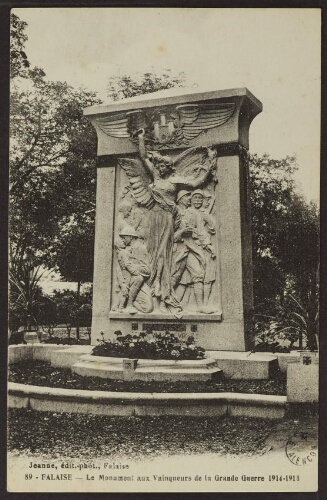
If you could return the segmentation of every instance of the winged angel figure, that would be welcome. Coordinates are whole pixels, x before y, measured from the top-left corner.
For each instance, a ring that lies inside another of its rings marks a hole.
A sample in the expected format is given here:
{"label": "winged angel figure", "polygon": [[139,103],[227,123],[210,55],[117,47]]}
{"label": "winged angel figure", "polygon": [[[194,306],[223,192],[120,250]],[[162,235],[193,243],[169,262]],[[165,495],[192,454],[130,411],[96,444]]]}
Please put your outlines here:
{"label": "winged angel figure", "polygon": [[[177,106],[175,112],[166,114],[169,121],[173,127],[169,129],[168,125],[160,128],[167,129],[163,134],[160,134],[159,127],[157,133],[155,128],[150,132],[151,126],[154,121],[159,119],[161,112],[159,109],[150,116],[140,110],[133,111],[108,117],[100,117],[95,120],[95,125],[109,136],[116,138],[129,138],[135,141],[135,134],[140,128],[144,128],[146,131],[145,139],[147,143],[160,148],[164,145],[171,144],[179,145],[188,143],[205,131],[222,125],[230,119],[234,112],[235,108],[235,103],[225,103],[221,104],[189,104]],[[163,120],[166,121],[166,115]]]}
{"label": "winged angel figure", "polygon": [[[149,236],[146,242],[147,249],[150,259],[150,275],[148,282],[153,295],[157,298],[161,312],[167,312],[167,307],[177,318],[182,316],[182,308],[175,294],[172,280],[174,232],[181,226],[181,219],[176,204],[176,197],[179,189],[192,189],[202,186],[209,180],[210,176],[215,176],[216,166],[216,151],[208,148],[191,148],[182,153],[173,160],[167,156],[163,156],[157,152],[151,152],[146,150],[144,139],[144,129],[140,129],[138,136],[140,159],[133,159],[127,158],[119,159],[119,164],[125,171],[130,181],[130,192],[139,205],[149,209],[149,225],[148,232]],[[178,166],[178,175],[174,172]]]}

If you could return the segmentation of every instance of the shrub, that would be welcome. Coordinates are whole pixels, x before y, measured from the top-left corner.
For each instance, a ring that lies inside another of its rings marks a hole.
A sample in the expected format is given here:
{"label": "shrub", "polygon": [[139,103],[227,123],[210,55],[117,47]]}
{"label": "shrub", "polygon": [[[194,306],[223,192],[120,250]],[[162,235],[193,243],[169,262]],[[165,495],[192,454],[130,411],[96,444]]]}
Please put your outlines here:
{"label": "shrub", "polygon": [[102,339],[98,339],[99,343],[92,351],[92,355],[99,356],[127,358],[144,359],[195,360],[204,358],[205,351],[202,347],[196,346],[194,337],[190,336],[185,340],[178,338],[175,334],[168,331],[155,333],[149,332],[142,332],[138,335],[130,335],[132,334],[123,335],[121,331],[115,331],[116,339],[113,341],[104,339],[104,334],[101,332]]}

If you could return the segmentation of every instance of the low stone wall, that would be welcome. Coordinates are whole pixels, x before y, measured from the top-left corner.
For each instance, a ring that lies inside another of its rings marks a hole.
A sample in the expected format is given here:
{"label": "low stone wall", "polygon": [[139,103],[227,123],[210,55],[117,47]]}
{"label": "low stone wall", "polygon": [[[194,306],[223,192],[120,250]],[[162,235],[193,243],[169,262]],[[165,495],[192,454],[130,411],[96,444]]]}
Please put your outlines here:
{"label": "low stone wall", "polygon": [[[54,351],[51,356],[51,365],[55,367],[66,368],[71,368],[82,356],[91,352],[94,346],[70,346],[69,350],[62,348],[60,348]],[[58,347],[64,347],[63,345]]]}
{"label": "low stone wall", "polygon": [[284,416],[286,404],[286,396],[268,396],[248,394],[222,393],[201,393],[197,394],[179,393],[163,393],[159,394],[94,391],[52,388],[8,383],[8,407],[13,408],[28,408],[39,411],[78,413],[86,413],[113,416],[150,416],[173,415],[196,417],[212,416],[221,417],[228,415],[233,416],[242,416],[260,418],[280,419]]}
{"label": "low stone wall", "polygon": [[68,348],[71,346],[67,346],[52,344],[35,343],[33,344],[26,344],[10,345],[8,349],[8,360],[9,364],[11,364],[22,361],[29,360],[51,361],[51,355],[55,350]]}
{"label": "low stone wall", "polygon": [[[319,356],[313,356],[313,364],[306,366],[303,362],[304,353],[294,352],[289,354],[283,353],[275,355],[270,353],[238,353],[211,351],[207,353],[215,359],[227,377],[251,379],[268,378],[272,366],[278,365],[282,372],[287,372],[287,402],[292,403],[314,403],[318,402],[319,376]],[[22,344],[9,346],[9,364],[32,359],[51,362],[52,366],[65,367],[70,367],[82,357],[89,358],[88,354],[93,346],[68,346],[49,344],[38,344],[28,345]],[[229,398],[228,411],[230,415],[254,416],[259,415],[269,417],[269,403],[267,398],[276,396],[265,396],[265,406],[253,400],[249,409],[247,397],[254,398],[258,395],[241,395],[233,400],[233,404]],[[47,407],[45,402],[39,403],[40,397],[32,399],[26,395],[26,385],[22,395],[11,391],[10,398],[11,404],[15,407],[25,407],[26,405]],[[137,408],[133,406],[135,413],[146,414],[151,406],[154,413],[165,414],[165,403],[158,407],[158,402],[152,402],[150,407],[147,403],[146,409],[138,404]],[[181,414],[203,414],[199,405],[199,395],[196,395],[196,401],[188,402],[187,407]],[[217,399],[212,409],[212,403],[207,399],[205,405],[206,411],[219,413]],[[61,411],[72,411],[66,399],[60,402],[55,397],[57,407],[68,408]],[[89,406],[93,403],[84,401],[82,408],[88,411],[92,411]],[[117,400],[109,410],[121,414],[122,409],[115,409],[117,405]],[[169,405],[168,413],[178,411]],[[120,357],[116,361],[117,365],[122,364]],[[53,391],[49,388],[38,388],[47,391]],[[172,364],[171,360],[160,364]],[[113,366],[115,366],[115,359],[112,359]],[[151,364],[150,360],[143,363]],[[83,391],[84,397],[88,391]],[[126,411],[126,401],[123,405]],[[219,394],[213,395],[218,399]],[[104,361],[104,357],[98,361]],[[222,398],[226,398],[225,392]],[[273,399],[273,407],[276,400]],[[74,405],[80,405],[74,401]],[[130,407],[128,414],[132,411]]]}
{"label": "low stone wall", "polygon": [[19,362],[24,361],[35,359],[33,355],[33,346],[31,345],[20,344],[18,345],[10,345],[8,349],[8,363],[11,364]]}

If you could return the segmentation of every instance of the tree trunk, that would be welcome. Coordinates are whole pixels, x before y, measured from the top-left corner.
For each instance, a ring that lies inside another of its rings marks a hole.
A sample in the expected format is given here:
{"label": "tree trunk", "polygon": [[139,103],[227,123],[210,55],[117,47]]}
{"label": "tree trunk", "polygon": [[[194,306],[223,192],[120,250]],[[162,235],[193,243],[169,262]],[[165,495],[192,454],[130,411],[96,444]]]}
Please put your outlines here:
{"label": "tree trunk", "polygon": [[308,346],[311,351],[316,350],[318,346],[317,344],[316,337],[318,333],[318,327],[316,317],[318,313],[319,301],[319,295],[317,289],[317,272],[312,274],[310,282],[309,290],[308,307]]}
{"label": "tree trunk", "polygon": [[81,283],[79,280],[77,283],[77,306],[76,325],[76,339],[79,340],[80,338],[80,333],[79,316],[80,298]]}

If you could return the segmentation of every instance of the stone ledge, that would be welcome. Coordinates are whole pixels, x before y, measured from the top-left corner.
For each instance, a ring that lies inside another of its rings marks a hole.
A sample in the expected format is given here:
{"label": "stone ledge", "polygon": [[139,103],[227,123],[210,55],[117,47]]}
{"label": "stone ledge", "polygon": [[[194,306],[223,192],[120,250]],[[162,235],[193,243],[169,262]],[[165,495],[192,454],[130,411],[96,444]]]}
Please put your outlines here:
{"label": "stone ledge", "polygon": [[[109,319],[114,319],[121,320],[119,319],[129,320],[134,322],[139,321],[150,323],[154,321],[162,321],[166,322],[170,321],[176,324],[176,317],[172,314],[168,314],[152,313],[150,317],[149,314],[139,313],[134,314],[122,313],[111,311],[109,314]],[[192,314],[186,313],[182,316],[181,320],[186,321],[199,321],[203,322],[212,321],[222,321],[222,313],[204,314]],[[167,324],[167,328],[170,326]]]}
{"label": "stone ledge", "polygon": [[243,416],[259,418],[283,418],[287,400],[286,396],[275,396],[251,394],[227,393],[137,393],[94,391],[54,388],[24,385],[10,382],[8,386],[8,406],[12,408],[29,407],[37,411],[61,411],[65,412],[98,414],[115,416],[178,415],[194,417],[199,416]]}
{"label": "stone ledge", "polygon": [[156,92],[124,99],[111,103],[86,107],[83,111],[84,116],[92,116],[98,114],[113,113],[117,112],[149,107],[163,106],[169,104],[176,104],[197,102],[200,100],[225,99],[237,97],[246,97],[254,108],[256,114],[262,111],[263,107],[261,102],[246,88],[242,88],[224,89],[225,90],[200,91],[196,92],[192,91],[188,91],[184,88],[181,89],[175,88],[168,91],[160,91]]}
{"label": "stone ledge", "polygon": [[254,380],[261,379],[269,379],[273,372],[277,370],[278,366],[277,356],[267,355],[264,353],[238,352],[228,351],[206,351],[211,358],[215,359],[217,366],[223,370],[224,374],[227,378],[238,379],[250,379]]}
{"label": "stone ledge", "polygon": [[135,369],[131,370],[125,370],[123,364],[124,358],[110,358],[98,356],[84,355],[71,366],[72,371],[82,376],[127,380],[158,381],[205,381],[218,378],[222,375],[222,371],[217,365],[216,361],[212,359],[192,360],[186,360],[180,361],[176,360],[155,360],[139,359]]}
{"label": "stone ledge", "polygon": [[[206,358],[195,360],[170,360],[160,359],[156,360],[150,359],[138,359],[137,367],[147,368],[154,367],[156,368],[161,367],[176,369],[181,368],[192,368],[213,367],[217,365],[216,360],[210,357],[204,357]],[[87,361],[95,363],[107,364],[112,365],[112,364],[117,365],[123,366],[123,359],[127,359],[120,357],[113,357],[97,356],[87,354],[80,356],[80,361]]]}
{"label": "stone ledge", "polygon": [[69,346],[70,348],[68,349],[63,346],[62,345],[63,349],[58,349],[52,352],[50,362],[51,360],[51,366],[56,367],[66,368],[70,368],[75,363],[85,354],[90,353],[94,346]]}

